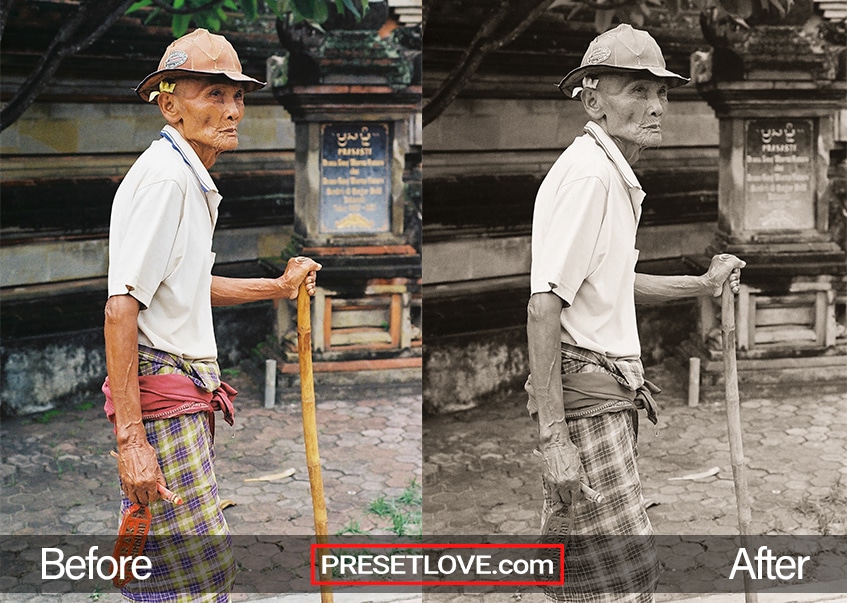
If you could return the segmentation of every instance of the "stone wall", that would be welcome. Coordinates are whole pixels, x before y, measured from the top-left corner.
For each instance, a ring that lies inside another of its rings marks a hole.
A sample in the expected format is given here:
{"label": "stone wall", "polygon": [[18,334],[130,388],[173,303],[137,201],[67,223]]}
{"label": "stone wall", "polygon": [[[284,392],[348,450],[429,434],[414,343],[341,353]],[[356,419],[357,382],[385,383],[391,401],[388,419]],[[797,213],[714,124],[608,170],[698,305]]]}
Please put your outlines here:
{"label": "stone wall", "polygon": [[[102,326],[69,332],[53,331],[42,335],[22,338],[4,337],[0,345],[0,372],[4,376],[0,393],[0,416],[13,416],[42,412],[58,406],[83,402],[102,403],[103,397],[100,388],[106,373]],[[219,362],[222,368],[231,368],[252,357],[251,352],[272,335],[275,317],[272,304],[268,302],[247,305],[234,308],[214,308],[214,316]],[[102,314],[102,297],[99,303],[90,304]]]}

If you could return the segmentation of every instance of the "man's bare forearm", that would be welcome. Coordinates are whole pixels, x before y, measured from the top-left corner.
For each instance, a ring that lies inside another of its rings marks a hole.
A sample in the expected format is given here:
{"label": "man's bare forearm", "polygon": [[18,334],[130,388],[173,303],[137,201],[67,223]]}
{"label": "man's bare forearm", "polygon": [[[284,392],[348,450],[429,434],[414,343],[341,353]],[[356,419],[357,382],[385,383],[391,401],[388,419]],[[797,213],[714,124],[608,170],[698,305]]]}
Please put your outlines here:
{"label": "man's bare forearm", "polygon": [[212,276],[211,299],[212,306],[227,306],[253,302],[285,298],[289,298],[296,289],[284,279],[254,278],[232,278],[217,276]]}
{"label": "man's bare forearm", "polygon": [[703,276],[664,276],[643,274],[637,273],[635,279],[634,291],[636,303],[658,303],[708,295],[712,292]]}
{"label": "man's bare forearm", "polygon": [[142,416],[138,372],[138,329],[137,322],[140,309],[139,302],[129,295],[110,296],[106,306],[104,330],[107,369],[115,412],[115,426],[118,449],[118,469],[124,493],[130,501],[146,504],[158,498],[157,483],[164,484],[156,453],[147,440]]}
{"label": "man's bare forearm", "polygon": [[582,472],[579,451],[570,440],[562,399],[560,317],[564,301],[552,292],[532,294],[528,306],[528,319],[527,328],[532,391],[538,411],[539,446],[544,466],[543,473],[546,483],[555,490],[560,492],[559,496],[570,496],[570,500],[575,500],[579,487],[579,478]]}
{"label": "man's bare forearm", "polygon": [[129,295],[110,296],[105,309],[104,335],[106,347],[106,361],[110,387],[115,408],[115,423],[118,445],[137,444],[140,439],[147,440],[142,422],[138,376],[138,324],[139,302]]}
{"label": "man's bare forearm", "polygon": [[211,306],[227,306],[259,301],[282,299],[282,298],[293,299],[297,297],[300,286],[304,284],[309,295],[315,295],[316,289],[316,272],[321,269],[321,265],[309,258],[298,256],[288,260],[284,273],[275,279],[263,278],[230,278],[218,276],[212,276],[211,293]]}
{"label": "man's bare forearm", "polygon": [[724,283],[728,281],[734,293],[738,293],[741,269],[746,265],[744,261],[731,254],[720,254],[712,257],[709,267],[706,273],[700,276],[661,276],[636,273],[634,289],[636,303],[658,303],[675,300],[706,296],[719,296]]}
{"label": "man's bare forearm", "polygon": [[528,316],[527,331],[532,390],[538,408],[539,434],[543,442],[552,437],[554,431],[562,429],[566,430],[562,403],[560,315],[564,302],[552,292],[532,294],[527,309]]}

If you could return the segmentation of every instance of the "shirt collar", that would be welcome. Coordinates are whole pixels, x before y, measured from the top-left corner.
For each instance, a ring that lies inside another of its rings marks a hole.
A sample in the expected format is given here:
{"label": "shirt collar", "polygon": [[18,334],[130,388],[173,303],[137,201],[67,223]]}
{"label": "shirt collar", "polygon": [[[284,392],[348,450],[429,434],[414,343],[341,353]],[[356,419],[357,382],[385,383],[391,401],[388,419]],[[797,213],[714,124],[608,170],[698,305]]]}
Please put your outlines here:
{"label": "shirt collar", "polygon": [[168,142],[174,150],[176,150],[195,176],[205,197],[213,227],[216,223],[219,205],[222,197],[207,170],[191,146],[176,129],[169,125],[165,125],[160,133],[161,138]]}
{"label": "shirt collar", "polygon": [[590,121],[586,125],[584,129],[604,151],[609,158],[616,167],[628,187],[634,213],[636,220],[640,219],[641,209],[641,204],[645,196],[646,196],[632,168],[626,160],[617,145],[596,122]]}
{"label": "shirt collar", "polygon": [[169,125],[165,125],[161,131],[160,136],[169,142],[172,147],[179,153],[183,160],[191,169],[197,178],[200,185],[204,193],[215,192],[219,192],[207,170],[192,147],[181,135],[176,129]]}

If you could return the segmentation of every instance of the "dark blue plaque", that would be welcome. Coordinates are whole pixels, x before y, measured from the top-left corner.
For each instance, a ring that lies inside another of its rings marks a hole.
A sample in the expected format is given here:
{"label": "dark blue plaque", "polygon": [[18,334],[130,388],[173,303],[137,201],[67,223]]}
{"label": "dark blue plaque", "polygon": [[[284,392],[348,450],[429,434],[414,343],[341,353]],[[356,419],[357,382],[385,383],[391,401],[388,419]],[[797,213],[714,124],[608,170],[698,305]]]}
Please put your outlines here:
{"label": "dark blue plaque", "polygon": [[390,128],[389,124],[371,123],[334,123],[321,125],[320,190],[320,233],[358,234],[390,232],[391,218]]}

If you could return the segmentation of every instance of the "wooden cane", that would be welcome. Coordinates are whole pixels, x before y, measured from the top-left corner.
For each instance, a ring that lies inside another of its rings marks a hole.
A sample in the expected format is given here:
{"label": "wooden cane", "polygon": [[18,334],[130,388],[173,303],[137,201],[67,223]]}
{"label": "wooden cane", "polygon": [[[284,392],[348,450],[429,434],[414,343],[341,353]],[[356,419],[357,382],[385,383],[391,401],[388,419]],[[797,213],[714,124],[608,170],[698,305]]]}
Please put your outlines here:
{"label": "wooden cane", "polygon": [[[721,322],[722,346],[725,374],[726,409],[731,460],[736,497],[739,527],[742,546],[747,549],[752,520],[748,487],[745,471],[745,461],[743,452],[737,368],[736,348],[735,299],[728,280],[723,284],[721,303]],[[744,572],[745,599],[746,603],[757,603],[757,596],[749,572]]]}
{"label": "wooden cane", "polygon": [[[324,545],[327,541],[327,513],[322,478],[318,444],[311,342],[310,297],[306,290],[305,284],[301,284],[298,292],[297,305],[297,319],[298,351],[301,387],[302,415],[304,431],[306,458],[313,507],[316,539],[317,543]],[[333,603],[333,597],[331,586],[321,584],[320,589],[322,603]],[[320,561],[325,548],[318,548],[318,567],[321,567]]]}

